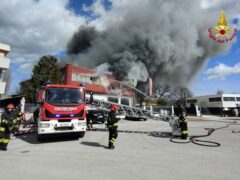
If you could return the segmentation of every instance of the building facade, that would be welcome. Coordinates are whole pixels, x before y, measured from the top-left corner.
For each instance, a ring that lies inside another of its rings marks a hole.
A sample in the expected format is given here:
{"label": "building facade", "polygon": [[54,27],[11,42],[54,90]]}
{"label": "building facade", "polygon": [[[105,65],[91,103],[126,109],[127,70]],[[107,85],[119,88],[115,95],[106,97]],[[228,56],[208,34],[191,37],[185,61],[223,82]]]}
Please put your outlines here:
{"label": "building facade", "polygon": [[100,100],[103,101],[108,101],[112,102],[129,106],[133,106],[134,102],[135,94],[133,90],[121,82],[116,80],[112,75],[112,74],[105,72],[98,72],[94,70],[86,68],[75,66],[71,64],[67,64],[61,69],[62,73],[62,77],[66,85],[67,84],[79,85],[83,83],[88,84],[85,88],[87,93],[86,94],[87,98],[88,97],[90,96],[90,92],[93,92],[94,99]]}
{"label": "building facade", "polygon": [[7,74],[10,64],[10,59],[6,58],[6,56],[10,50],[10,46],[5,44],[0,43],[0,97],[6,93],[6,88],[8,76]]}
{"label": "building facade", "polygon": [[224,113],[224,112],[228,112],[233,114],[240,115],[240,94],[218,94],[216,95],[199,96],[197,97],[188,98],[186,104],[187,107],[193,107],[197,105],[201,110],[201,113],[204,114],[216,114],[220,115]]}

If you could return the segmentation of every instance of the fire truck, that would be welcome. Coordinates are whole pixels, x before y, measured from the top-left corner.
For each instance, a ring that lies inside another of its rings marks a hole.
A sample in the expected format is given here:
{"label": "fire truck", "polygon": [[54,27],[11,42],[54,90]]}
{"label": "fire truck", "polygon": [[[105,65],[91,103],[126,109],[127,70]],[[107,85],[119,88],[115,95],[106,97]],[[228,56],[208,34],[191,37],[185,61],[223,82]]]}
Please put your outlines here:
{"label": "fire truck", "polygon": [[44,139],[48,135],[58,134],[62,133],[66,134],[73,133],[79,138],[84,137],[86,129],[86,108],[85,110],[86,105],[84,85],[77,86],[71,85],[48,84],[38,90],[38,99],[39,107],[38,112],[39,110],[37,121],[38,125],[37,134],[37,139],[40,141]]}

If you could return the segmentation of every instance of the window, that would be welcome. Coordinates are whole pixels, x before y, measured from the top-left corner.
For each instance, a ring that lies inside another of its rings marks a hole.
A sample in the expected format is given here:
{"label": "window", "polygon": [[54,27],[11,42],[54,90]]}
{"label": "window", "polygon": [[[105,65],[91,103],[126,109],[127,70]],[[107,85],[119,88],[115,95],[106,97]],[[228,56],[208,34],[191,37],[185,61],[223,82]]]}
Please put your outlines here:
{"label": "window", "polygon": [[76,73],[72,73],[72,81],[78,81],[78,75]]}
{"label": "window", "polygon": [[46,102],[47,102],[54,105],[67,105],[65,104],[72,105],[78,105],[84,103],[84,95],[82,91],[82,89],[78,88],[48,88],[46,94]]}
{"label": "window", "polygon": [[90,76],[85,76],[85,83],[90,83],[91,81]]}
{"label": "window", "polygon": [[118,98],[110,97],[108,97],[108,101],[116,103],[118,103]]}
{"label": "window", "polygon": [[197,103],[197,99],[191,99],[187,100],[187,103],[192,104]]}
{"label": "window", "polygon": [[212,97],[214,98],[209,98],[209,102],[221,102],[221,100],[222,102],[221,97]]}
{"label": "window", "polygon": [[240,97],[236,97],[236,100],[239,101],[240,101]]}
{"label": "window", "polygon": [[121,103],[122,105],[126,105],[129,106],[129,99],[125,98],[121,98]]}
{"label": "window", "polygon": [[223,97],[223,100],[226,101],[235,101],[235,97]]}
{"label": "window", "polygon": [[78,81],[81,82],[86,83],[85,80],[85,75],[83,75],[79,74],[78,77]]}

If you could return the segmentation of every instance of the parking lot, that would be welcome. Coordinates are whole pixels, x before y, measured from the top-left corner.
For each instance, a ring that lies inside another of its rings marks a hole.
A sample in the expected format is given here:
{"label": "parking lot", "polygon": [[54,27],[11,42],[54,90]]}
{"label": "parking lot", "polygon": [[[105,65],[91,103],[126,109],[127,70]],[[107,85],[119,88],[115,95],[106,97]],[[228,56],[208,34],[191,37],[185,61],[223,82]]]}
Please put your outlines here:
{"label": "parking lot", "polygon": [[[17,179],[32,180],[41,180],[45,179],[58,180],[74,179],[83,180],[90,180],[94,179],[103,180],[143,180],[147,179],[156,180],[162,179],[173,180],[201,180],[205,179],[212,180],[239,180],[240,176],[239,170],[240,168],[240,133],[233,133],[231,131],[240,130],[240,126],[233,125],[228,128],[222,129],[215,132],[210,136],[202,139],[218,142],[222,145],[219,147],[208,147],[196,145],[192,143],[182,144],[173,143],[169,141],[171,134],[171,128],[167,122],[157,120],[139,121],[120,120],[119,125],[120,132],[116,144],[116,148],[112,150],[107,149],[108,139],[108,133],[103,124],[94,125],[99,131],[88,131],[84,138],[78,140],[71,138],[64,139],[56,138],[41,143],[37,142],[35,134],[23,135],[18,137],[10,142],[7,152],[0,152],[0,168],[1,180],[13,180]],[[235,121],[240,124],[239,118],[219,118],[210,116],[203,118],[189,118],[189,127],[190,135],[203,134],[207,134],[205,127],[216,128],[226,126],[227,123]]]}

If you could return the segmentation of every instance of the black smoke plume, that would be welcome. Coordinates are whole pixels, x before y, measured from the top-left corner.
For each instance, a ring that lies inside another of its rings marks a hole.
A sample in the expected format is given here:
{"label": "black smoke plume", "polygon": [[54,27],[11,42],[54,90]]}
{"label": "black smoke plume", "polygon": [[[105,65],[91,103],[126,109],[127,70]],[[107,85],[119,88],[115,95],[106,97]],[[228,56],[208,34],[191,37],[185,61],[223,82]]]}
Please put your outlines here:
{"label": "black smoke plume", "polygon": [[118,79],[123,80],[129,79],[133,80],[135,85],[139,82],[147,81],[148,77],[152,77],[154,85],[167,85],[171,87],[182,86],[187,86],[202,69],[206,63],[208,59],[222,53],[226,52],[229,48],[231,43],[226,44],[222,44],[212,41],[208,36],[208,28],[214,27],[217,23],[220,12],[213,12],[200,8],[200,1],[196,0],[155,0],[149,1],[145,0],[133,7],[129,7],[128,11],[123,16],[122,20],[106,26],[106,30],[99,32],[93,27],[80,27],[78,31],[73,36],[68,45],[69,59],[75,64],[86,67],[93,68],[105,64],[108,68]]}

